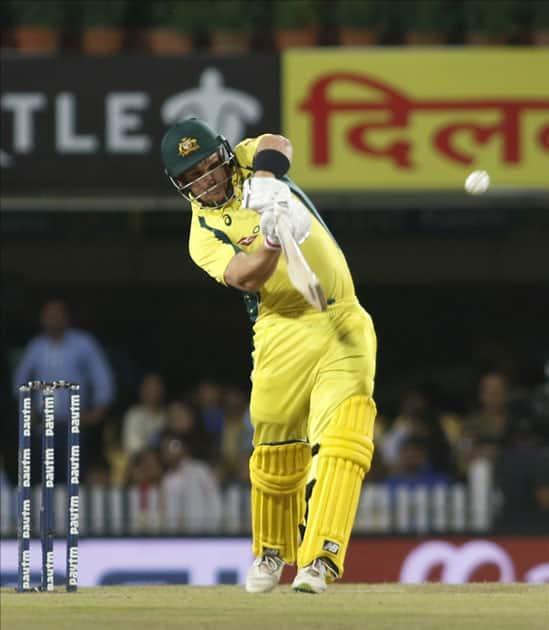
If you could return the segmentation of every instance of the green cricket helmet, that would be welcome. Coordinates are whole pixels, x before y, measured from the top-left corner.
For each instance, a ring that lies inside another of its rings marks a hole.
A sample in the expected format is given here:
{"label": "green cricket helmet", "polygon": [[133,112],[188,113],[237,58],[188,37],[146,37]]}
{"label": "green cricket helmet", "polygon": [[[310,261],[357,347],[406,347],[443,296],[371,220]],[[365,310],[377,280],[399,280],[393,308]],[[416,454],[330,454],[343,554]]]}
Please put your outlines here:
{"label": "green cricket helmet", "polygon": [[[161,153],[165,171],[171,182],[182,196],[189,201],[196,201],[210,208],[220,208],[234,197],[234,178],[239,176],[239,170],[235,155],[226,139],[221,135],[212,130],[207,124],[196,118],[192,117],[178,123],[171,127],[164,136],[161,143]],[[193,180],[187,181],[184,174],[188,171],[213,154],[218,154],[219,160],[212,168]],[[217,170],[222,168],[227,177],[223,181],[217,182],[197,195],[193,194],[191,189]],[[209,204],[201,200],[206,195],[214,188],[220,187],[224,182],[226,186],[226,194],[222,202],[215,204]]]}

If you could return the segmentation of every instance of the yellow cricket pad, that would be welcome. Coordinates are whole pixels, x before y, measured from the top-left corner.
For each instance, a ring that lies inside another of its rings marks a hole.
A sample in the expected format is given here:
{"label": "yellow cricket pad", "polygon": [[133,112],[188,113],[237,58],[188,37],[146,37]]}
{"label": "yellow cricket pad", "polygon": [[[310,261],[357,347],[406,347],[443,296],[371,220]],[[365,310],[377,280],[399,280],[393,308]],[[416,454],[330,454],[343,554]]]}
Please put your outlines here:
{"label": "yellow cricket pad", "polygon": [[304,442],[294,442],[289,444],[261,445],[256,447],[250,460],[250,477],[251,481],[253,552],[255,556],[262,556],[265,548],[279,550],[281,559],[290,564],[295,564],[297,556],[297,549],[299,542],[299,524],[303,519],[306,505],[305,498],[305,486],[311,462],[311,446]]}
{"label": "yellow cricket pad", "polygon": [[339,406],[320,439],[316,480],[308,508],[308,515],[304,539],[298,551],[298,567],[304,567],[310,564],[318,557],[328,557],[338,569],[338,577],[342,577],[345,556],[357,509],[364,477],[370,468],[374,450],[373,439],[373,430],[376,413],[376,407],[373,400],[365,396],[353,396]]}

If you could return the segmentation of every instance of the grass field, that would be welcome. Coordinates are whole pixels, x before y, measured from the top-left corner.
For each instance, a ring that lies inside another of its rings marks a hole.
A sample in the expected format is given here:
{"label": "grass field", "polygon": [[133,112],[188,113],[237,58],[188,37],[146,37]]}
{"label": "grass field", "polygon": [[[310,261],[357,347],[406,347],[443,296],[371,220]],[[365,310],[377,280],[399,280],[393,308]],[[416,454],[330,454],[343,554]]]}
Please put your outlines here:
{"label": "grass field", "polygon": [[342,628],[407,630],[502,629],[549,630],[549,586],[520,584],[472,584],[455,586],[432,584],[413,586],[389,584],[373,585],[332,585],[326,594],[320,596],[293,593],[287,585],[268,595],[250,595],[238,586],[203,587],[168,586],[82,588],[76,595],[62,592],[18,594],[5,588],[1,592],[1,630],[63,630],[120,630],[205,628],[231,630],[338,629]]}

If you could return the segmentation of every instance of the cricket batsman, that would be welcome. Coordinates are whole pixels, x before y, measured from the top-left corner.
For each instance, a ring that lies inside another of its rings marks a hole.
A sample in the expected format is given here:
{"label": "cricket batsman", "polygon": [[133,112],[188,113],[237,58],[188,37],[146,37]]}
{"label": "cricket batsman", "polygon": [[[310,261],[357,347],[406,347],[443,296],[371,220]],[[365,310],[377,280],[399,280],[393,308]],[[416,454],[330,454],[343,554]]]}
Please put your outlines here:
{"label": "cricket batsman", "polygon": [[[240,142],[233,149],[224,138],[195,117],[171,126],[162,140],[161,151],[165,171],[173,185],[193,206],[188,250],[194,262],[218,282],[242,291],[248,313],[253,323],[254,341],[250,410],[254,431],[254,450],[249,462],[251,485],[253,552],[256,557],[247,575],[246,590],[253,593],[269,592],[278,585],[284,564],[298,565],[292,586],[295,591],[324,593],[328,583],[343,576],[344,562],[364,478],[370,467],[374,450],[373,434],[376,409],[373,397],[377,337],[370,317],[358,302],[345,256],[305,193],[287,175],[293,154],[291,142],[281,135],[267,134]],[[322,286],[329,304],[324,313],[312,307],[290,282],[277,233],[277,212],[283,212],[290,230]]]}

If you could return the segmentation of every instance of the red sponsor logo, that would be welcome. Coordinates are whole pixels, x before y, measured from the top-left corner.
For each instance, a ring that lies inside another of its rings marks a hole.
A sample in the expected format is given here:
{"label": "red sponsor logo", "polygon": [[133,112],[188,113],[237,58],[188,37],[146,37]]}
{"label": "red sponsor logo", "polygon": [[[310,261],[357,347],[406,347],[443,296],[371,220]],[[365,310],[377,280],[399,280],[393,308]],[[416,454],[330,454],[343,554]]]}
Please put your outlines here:
{"label": "red sponsor logo", "polygon": [[241,238],[238,242],[239,245],[242,245],[246,247],[252,244],[255,239],[257,238],[257,235],[251,235],[253,236],[249,236]]}
{"label": "red sponsor logo", "polygon": [[458,583],[484,581],[495,582],[509,582],[518,581],[544,583],[549,579],[549,538],[545,536],[520,537],[516,535],[488,538],[451,537],[414,540],[409,538],[373,540],[358,539],[351,541],[347,558],[347,569],[344,577],[349,581],[420,583],[430,581],[446,583]]}
{"label": "red sponsor logo", "polygon": [[[385,537],[381,538],[356,537],[351,539],[346,557],[343,582],[367,583],[393,582],[410,583],[436,582],[445,583],[488,582],[510,582],[549,583],[549,536],[498,536],[482,538],[468,538],[464,536],[449,536],[442,538]],[[292,580],[296,569],[292,568],[284,573],[284,582]]]}
{"label": "red sponsor logo", "polygon": [[[475,157],[461,150],[457,137],[468,133],[477,144],[486,144],[495,138],[499,143],[502,161],[507,164],[516,164],[522,160],[521,149],[524,143],[523,114],[529,110],[549,112],[549,98],[529,98],[523,99],[501,98],[449,99],[414,99],[390,84],[366,74],[351,72],[336,72],[320,76],[311,86],[308,96],[300,105],[300,110],[309,113],[312,131],[311,162],[316,165],[327,165],[332,159],[330,131],[335,114],[365,112],[382,112],[387,115],[385,120],[365,121],[346,130],[347,140],[355,151],[370,156],[391,160],[396,167],[402,169],[412,169],[416,167],[411,156],[413,146],[411,141],[402,138],[385,147],[380,147],[371,140],[372,133],[381,129],[405,129],[409,127],[411,114],[418,111],[454,113],[455,121],[435,130],[432,141],[438,152],[447,160],[467,165],[473,163]],[[364,89],[364,96],[360,98],[333,98],[334,89],[343,85]],[[500,122],[488,124],[463,117],[486,111],[498,112]],[[536,131],[536,141],[543,151],[549,151],[549,126],[545,125]],[[368,99],[368,90],[378,92],[375,100]]]}

